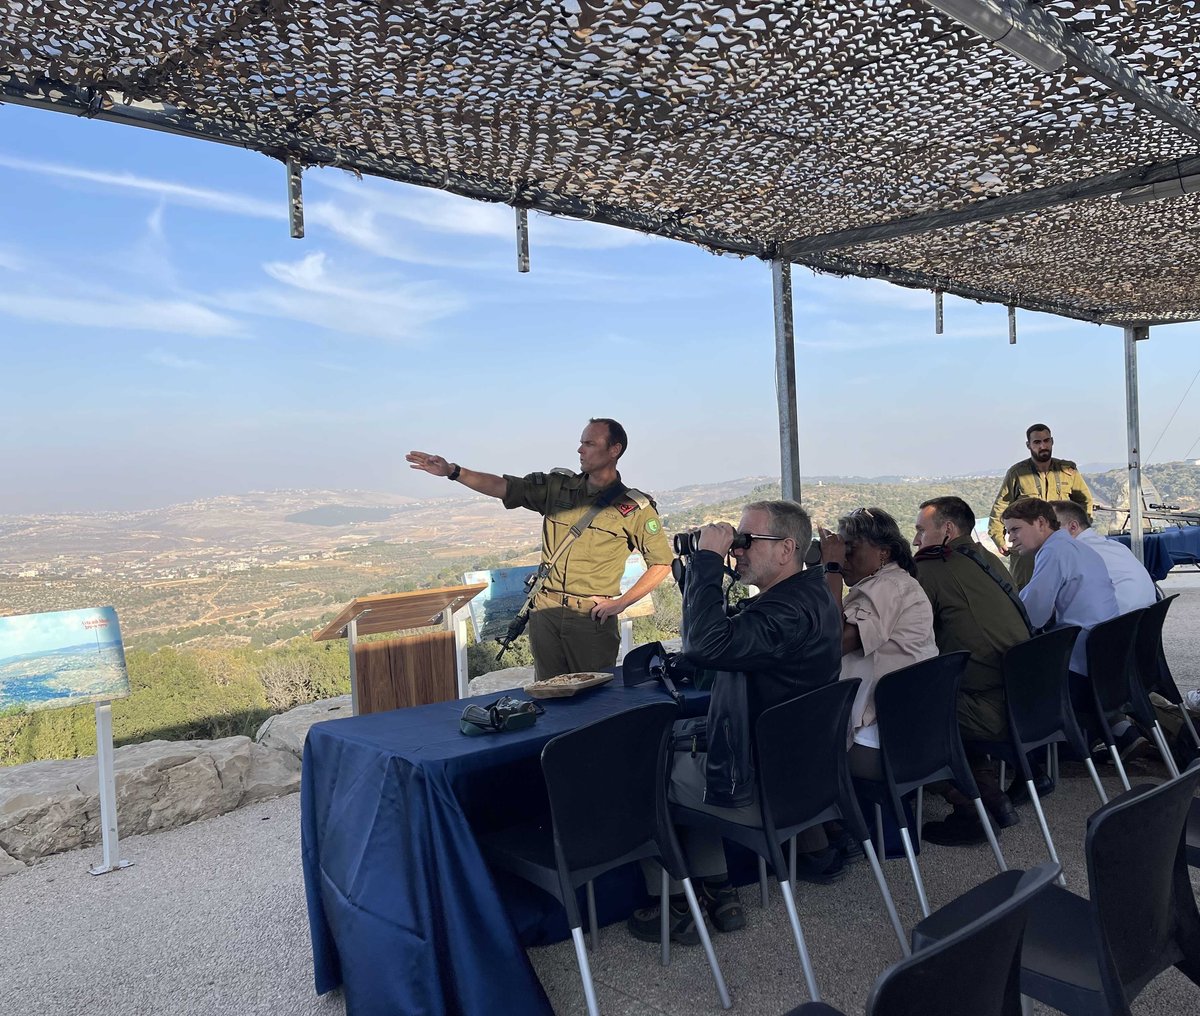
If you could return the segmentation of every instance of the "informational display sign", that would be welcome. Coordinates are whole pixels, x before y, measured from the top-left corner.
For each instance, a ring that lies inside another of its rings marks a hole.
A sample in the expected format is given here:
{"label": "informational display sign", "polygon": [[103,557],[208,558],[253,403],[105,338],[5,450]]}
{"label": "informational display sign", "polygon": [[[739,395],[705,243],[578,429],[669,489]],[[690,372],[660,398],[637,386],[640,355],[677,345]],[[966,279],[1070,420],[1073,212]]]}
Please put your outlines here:
{"label": "informational display sign", "polygon": [[[469,609],[477,641],[495,640],[504,635],[527,595],[525,584],[527,578],[536,573],[536,565],[512,568],[474,571],[463,574],[464,583],[488,582],[488,587],[469,602]],[[647,569],[640,554],[634,553],[627,560],[620,584],[621,593],[627,591]],[[624,619],[633,616],[647,616],[653,613],[652,599],[647,596],[621,615]]]}
{"label": "informational display sign", "polygon": [[0,617],[0,715],[106,701],[130,695],[130,686],[117,616],[114,607],[101,607]]}

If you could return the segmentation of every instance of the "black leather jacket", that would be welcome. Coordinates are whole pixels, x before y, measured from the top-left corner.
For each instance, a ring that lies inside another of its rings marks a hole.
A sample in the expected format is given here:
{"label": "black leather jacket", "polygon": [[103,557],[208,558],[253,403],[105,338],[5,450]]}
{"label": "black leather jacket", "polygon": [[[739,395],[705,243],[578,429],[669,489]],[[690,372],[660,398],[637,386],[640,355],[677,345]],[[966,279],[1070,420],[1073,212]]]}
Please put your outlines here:
{"label": "black leather jacket", "polygon": [[722,592],[723,559],[711,550],[693,554],[687,573],[683,606],[683,650],[686,658],[700,668],[719,671],[712,688],[707,724],[706,803],[726,807],[748,806],[755,798],[751,732],[759,714],[765,709],[839,679],[841,659],[841,616],[820,569],[803,571],[780,582],[765,592],[742,601],[726,616]]}

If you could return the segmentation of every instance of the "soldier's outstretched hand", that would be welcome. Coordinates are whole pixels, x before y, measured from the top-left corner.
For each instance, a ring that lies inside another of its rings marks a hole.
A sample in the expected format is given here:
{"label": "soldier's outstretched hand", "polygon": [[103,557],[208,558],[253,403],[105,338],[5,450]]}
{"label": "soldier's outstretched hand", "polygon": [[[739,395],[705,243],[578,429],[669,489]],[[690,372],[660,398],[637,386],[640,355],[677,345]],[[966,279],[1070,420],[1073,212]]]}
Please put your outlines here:
{"label": "soldier's outstretched hand", "polygon": [[405,457],[411,468],[421,470],[436,476],[445,477],[451,473],[453,467],[446,459],[440,456],[418,451],[410,451]]}

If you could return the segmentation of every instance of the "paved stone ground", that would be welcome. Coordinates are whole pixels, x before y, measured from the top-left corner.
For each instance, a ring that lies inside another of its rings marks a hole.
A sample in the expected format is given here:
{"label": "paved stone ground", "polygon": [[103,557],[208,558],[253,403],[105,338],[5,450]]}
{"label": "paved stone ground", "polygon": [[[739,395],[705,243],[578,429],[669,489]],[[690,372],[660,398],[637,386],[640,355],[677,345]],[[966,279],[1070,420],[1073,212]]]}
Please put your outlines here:
{"label": "paved stone ground", "polygon": [[[299,797],[292,795],[182,828],[122,841],[133,867],[93,879],[85,870],[100,859],[98,848],[60,855],[0,882],[0,1016],[77,1016],[165,1014],[172,1016],[341,1016],[345,1009],[339,992],[314,996],[299,852]],[[861,1013],[874,978],[900,955],[868,870],[860,863],[835,887],[800,887],[798,907],[826,999],[849,1013]],[[715,1014],[721,1012],[700,950],[675,947],[670,968],[659,967],[656,946],[636,942],[618,925],[602,930],[599,950],[592,959],[601,1008],[605,1014]],[[755,891],[745,891],[749,928],[717,939],[716,946],[738,1013],[780,1014],[804,1000],[803,981],[778,890],[773,888],[767,909],[759,909]],[[1083,824],[1097,803],[1082,767],[1064,766],[1062,785],[1045,806],[1071,888],[1081,892],[1085,884],[1081,852]],[[1163,586],[1182,595],[1167,618],[1167,655],[1181,688],[1200,687],[1200,572],[1173,574]],[[986,848],[926,847],[921,863],[932,905],[938,906],[990,875],[995,867]],[[531,951],[531,958],[558,1013],[582,1013],[584,1006],[571,945],[564,943]],[[1200,990],[1172,970],[1147,987],[1132,1008],[1140,1016],[1200,1013]],[[1020,825],[1004,832],[1001,842],[1011,867],[1027,867],[1044,859],[1044,847],[1027,806]],[[918,917],[915,894],[902,861],[884,866],[905,925]],[[1142,780],[1162,775],[1151,762],[1135,769]],[[1102,775],[1111,793],[1119,786],[1110,766]],[[942,805],[930,803],[926,814],[935,818]],[[516,1012],[498,1000],[497,1011]]]}

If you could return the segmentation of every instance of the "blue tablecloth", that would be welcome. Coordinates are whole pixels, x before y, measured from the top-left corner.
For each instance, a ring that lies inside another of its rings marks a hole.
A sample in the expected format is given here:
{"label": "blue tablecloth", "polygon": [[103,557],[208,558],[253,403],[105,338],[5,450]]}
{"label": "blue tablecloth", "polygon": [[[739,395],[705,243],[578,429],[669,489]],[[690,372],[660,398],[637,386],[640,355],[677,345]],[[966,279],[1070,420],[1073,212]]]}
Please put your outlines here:
{"label": "blue tablecloth", "polygon": [[[662,698],[665,693],[654,684],[625,689],[617,682],[570,698],[544,700],[547,711],[529,730],[467,738],[458,731],[458,720],[466,702],[494,700],[492,695],[327,722],[311,727],[304,750],[302,784],[302,857],[318,994],[344,984],[347,1016],[415,1016],[419,1014],[516,1012],[532,1014],[553,1012],[522,946],[567,935],[561,907],[539,889],[496,882],[484,862],[474,833],[530,817],[547,807],[539,763],[541,749],[551,737],[621,710]],[[688,713],[704,713],[708,693],[688,691]],[[603,921],[612,899],[598,885],[597,900]],[[628,912],[629,900],[615,904]]]}
{"label": "blue tablecloth", "polygon": [[[1192,564],[1200,562],[1200,526],[1174,527],[1143,535],[1144,563],[1154,581],[1162,581],[1175,564]],[[1127,533],[1109,537],[1130,547],[1131,539]]]}

